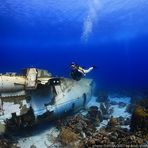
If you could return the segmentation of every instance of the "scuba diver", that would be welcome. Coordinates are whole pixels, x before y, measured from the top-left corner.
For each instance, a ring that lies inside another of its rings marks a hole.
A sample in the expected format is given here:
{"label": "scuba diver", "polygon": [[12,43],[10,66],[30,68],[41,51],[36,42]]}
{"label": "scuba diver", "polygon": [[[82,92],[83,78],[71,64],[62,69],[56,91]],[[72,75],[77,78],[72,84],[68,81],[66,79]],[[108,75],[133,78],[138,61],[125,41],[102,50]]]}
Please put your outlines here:
{"label": "scuba diver", "polygon": [[77,81],[81,80],[82,77],[86,76],[86,74],[90,72],[95,68],[97,67],[95,66],[93,66],[88,69],[85,69],[80,66],[77,64],[73,62],[71,64],[71,73],[70,74],[73,79]]}

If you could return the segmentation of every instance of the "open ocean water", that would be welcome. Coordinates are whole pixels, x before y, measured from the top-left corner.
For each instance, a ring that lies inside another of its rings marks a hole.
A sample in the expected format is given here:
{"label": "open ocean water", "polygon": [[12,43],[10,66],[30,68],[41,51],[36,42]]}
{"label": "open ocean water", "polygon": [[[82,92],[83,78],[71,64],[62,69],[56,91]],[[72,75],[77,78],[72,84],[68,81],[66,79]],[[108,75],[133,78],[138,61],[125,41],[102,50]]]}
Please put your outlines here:
{"label": "open ocean water", "polygon": [[89,78],[94,78],[99,88],[106,90],[118,89],[137,90],[146,90],[148,87],[148,17],[148,0],[133,0],[135,1],[127,0],[27,0],[23,1],[17,0],[1,0],[0,3],[0,69],[1,72],[11,71],[15,71],[19,72],[22,68],[30,67],[34,67],[47,69],[54,75],[69,77],[69,66],[72,61],[74,61],[85,67],[88,67],[95,64],[98,68],[87,76]]}

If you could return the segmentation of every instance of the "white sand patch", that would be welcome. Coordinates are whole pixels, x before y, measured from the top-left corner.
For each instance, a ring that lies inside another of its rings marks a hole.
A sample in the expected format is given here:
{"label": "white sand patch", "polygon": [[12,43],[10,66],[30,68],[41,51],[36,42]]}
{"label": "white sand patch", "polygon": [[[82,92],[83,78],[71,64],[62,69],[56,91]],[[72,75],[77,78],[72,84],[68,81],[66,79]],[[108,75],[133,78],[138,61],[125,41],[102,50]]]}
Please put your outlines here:
{"label": "white sand patch", "polygon": [[88,108],[92,106],[95,106],[100,107],[100,103],[98,102],[96,102],[97,97],[96,99],[96,97],[92,97],[90,101],[88,102],[87,106]]}
{"label": "white sand patch", "polygon": [[113,110],[112,116],[116,118],[120,117],[121,116],[125,118],[130,117],[132,116],[127,112],[126,111],[127,106],[129,103],[130,105],[131,98],[129,97],[114,97],[110,96],[107,98],[111,101],[114,101],[118,103],[121,102],[125,103],[126,105],[125,107],[119,108],[119,105],[112,105],[111,108],[113,108],[114,112]]}
{"label": "white sand patch", "polygon": [[117,105],[113,105],[110,107],[112,107],[114,111],[113,110],[112,116],[115,118],[117,118],[121,116],[125,118],[132,116],[127,112],[126,111],[126,106],[122,108],[118,108],[120,107]]}
{"label": "white sand patch", "polygon": [[55,139],[56,138],[58,137],[59,133],[59,131],[54,127],[50,129],[49,129],[42,133],[38,135],[31,136],[26,138],[21,138],[18,143],[18,147],[19,146],[22,148],[29,148],[33,145],[34,145],[38,148],[46,148],[51,146],[51,144],[53,148],[54,147]]}
{"label": "white sand patch", "polygon": [[130,103],[131,98],[129,97],[114,97],[110,96],[107,98],[111,101],[114,101],[118,103],[121,102],[128,104]]}

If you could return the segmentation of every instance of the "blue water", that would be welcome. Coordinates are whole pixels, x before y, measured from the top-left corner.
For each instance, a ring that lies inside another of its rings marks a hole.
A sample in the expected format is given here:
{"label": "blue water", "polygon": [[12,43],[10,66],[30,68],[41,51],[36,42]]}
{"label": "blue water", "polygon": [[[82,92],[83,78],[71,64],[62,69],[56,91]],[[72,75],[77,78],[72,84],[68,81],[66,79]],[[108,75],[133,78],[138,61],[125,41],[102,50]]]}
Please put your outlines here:
{"label": "blue water", "polygon": [[98,87],[105,89],[120,89],[118,88],[133,90],[144,90],[148,88],[148,14],[148,0],[68,0],[26,0],[22,1],[18,0],[1,0],[0,5],[0,72],[11,71],[18,71],[23,68],[30,67],[34,67],[47,69],[55,75],[64,76],[69,76],[69,64],[74,61],[85,67],[88,67],[95,64],[98,68],[86,77],[93,78],[96,80]]}

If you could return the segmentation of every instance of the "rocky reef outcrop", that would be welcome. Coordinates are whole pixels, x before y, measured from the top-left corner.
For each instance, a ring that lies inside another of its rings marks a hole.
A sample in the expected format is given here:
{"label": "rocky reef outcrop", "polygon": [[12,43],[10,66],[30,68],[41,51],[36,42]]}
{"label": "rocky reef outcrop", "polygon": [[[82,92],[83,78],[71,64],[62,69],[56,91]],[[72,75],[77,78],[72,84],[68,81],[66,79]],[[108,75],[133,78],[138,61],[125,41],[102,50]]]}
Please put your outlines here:
{"label": "rocky reef outcrop", "polygon": [[19,148],[17,145],[17,141],[13,138],[9,136],[1,135],[0,138],[0,148]]}
{"label": "rocky reef outcrop", "polygon": [[112,117],[111,118],[108,124],[108,126],[104,127],[103,127],[99,130],[97,130],[96,126],[91,122],[91,118],[85,117],[81,115],[76,115],[73,117],[71,117],[61,122],[60,129],[60,134],[59,138],[63,145],[64,142],[64,146],[70,146],[70,142],[71,143],[77,147],[79,148],[96,147],[107,147],[105,146],[114,147],[118,147],[116,146],[125,147],[140,146],[144,145],[144,146],[148,146],[148,145],[146,145],[146,141],[148,140],[148,135],[147,135],[142,132],[140,132],[130,133],[130,131],[126,129],[124,129],[116,125],[119,125],[118,119],[116,119]]}
{"label": "rocky reef outcrop", "polygon": [[141,107],[147,109],[148,109],[148,99],[134,99],[136,100],[131,100],[131,103],[128,105],[126,110],[128,111],[126,112],[133,113],[134,112],[136,108],[140,106]]}
{"label": "rocky reef outcrop", "polygon": [[[147,107],[144,102],[140,102],[139,104],[145,107],[141,108],[140,108],[135,105],[132,112],[132,118],[129,117],[131,116],[122,117],[122,115],[118,117],[119,116],[116,117],[112,116],[112,106],[118,106],[119,110],[125,109],[127,105],[126,103],[122,102],[119,101],[118,103],[110,102],[105,100],[105,102],[102,101],[100,104],[100,107],[96,106],[91,106],[88,110],[87,114],[85,115],[80,114],[74,116],[69,119],[64,121],[65,124],[61,125],[62,129],[63,127],[67,129],[68,128],[71,132],[77,134],[77,139],[73,138],[75,141],[72,142],[77,143],[77,147],[79,148],[96,147],[119,147],[117,146],[124,147],[148,147],[147,140],[148,142],[148,130],[147,132],[148,124],[148,116]],[[104,124],[103,120],[106,120],[105,124]],[[107,116],[109,118],[104,118]]]}
{"label": "rocky reef outcrop", "polygon": [[72,130],[70,127],[65,128],[67,127],[64,128],[64,126],[61,130],[61,131],[58,138],[59,138],[61,143],[64,145],[69,145],[70,144],[72,146],[76,145],[76,141],[80,140],[79,139],[79,135],[77,134],[73,131]]}
{"label": "rocky reef outcrop", "polygon": [[138,138],[137,136],[130,134],[128,135],[124,134],[117,130],[116,132],[115,130],[110,133],[109,133],[106,131],[98,132],[94,133],[92,137],[85,138],[82,142],[81,145],[81,147],[85,148],[90,147],[119,147],[117,146],[122,147],[141,147],[139,146],[147,147],[148,145],[147,145],[145,140],[141,138]]}
{"label": "rocky reef outcrop", "polygon": [[127,108],[127,112],[131,113],[132,114],[130,126],[132,132],[135,132],[140,131],[147,132],[148,134],[148,99],[134,99],[136,100],[132,100],[131,104],[129,104]]}
{"label": "rocky reef outcrop", "polygon": [[131,122],[131,131],[139,131],[140,130],[144,131],[148,133],[148,109],[145,109],[141,107],[136,107],[132,115]]}
{"label": "rocky reef outcrop", "polygon": [[101,109],[100,109],[96,106],[91,106],[88,111],[87,115],[88,119],[90,119],[92,123],[92,124],[96,124],[96,125],[101,122],[103,121],[103,114]]}

